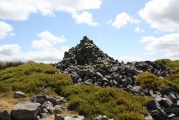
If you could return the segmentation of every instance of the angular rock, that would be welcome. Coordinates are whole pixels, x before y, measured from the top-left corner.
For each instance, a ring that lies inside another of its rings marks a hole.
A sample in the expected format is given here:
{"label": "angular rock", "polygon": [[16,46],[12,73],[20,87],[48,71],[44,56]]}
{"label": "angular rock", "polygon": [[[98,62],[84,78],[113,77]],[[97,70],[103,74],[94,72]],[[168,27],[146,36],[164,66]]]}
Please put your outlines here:
{"label": "angular rock", "polygon": [[11,115],[12,120],[36,120],[37,118],[37,114],[38,114],[40,109],[40,105],[39,103],[25,102],[20,102],[14,106],[12,110]]}
{"label": "angular rock", "polygon": [[11,120],[11,118],[10,114],[8,110],[4,110],[0,112],[0,120]]}
{"label": "angular rock", "polygon": [[167,120],[168,119],[168,115],[162,110],[160,110],[156,115],[157,119],[160,120]]}
{"label": "angular rock", "polygon": [[48,100],[47,96],[41,95],[43,96],[35,96],[31,98],[31,102],[39,103],[42,104],[47,101],[48,101]]}
{"label": "angular rock", "polygon": [[159,105],[158,101],[154,100],[152,100],[148,102],[148,106],[150,110],[160,110],[161,108],[160,103]]}
{"label": "angular rock", "polygon": [[49,111],[48,112],[52,114],[54,109],[53,106],[53,104],[49,101],[47,101],[43,103],[41,107],[41,108],[45,108]]}
{"label": "angular rock", "polygon": [[164,109],[165,112],[168,113],[179,114],[179,108],[168,108]]}
{"label": "angular rock", "polygon": [[84,82],[84,83],[88,85],[92,84],[92,79],[89,79]]}
{"label": "angular rock", "polygon": [[14,97],[15,98],[25,98],[26,96],[26,94],[22,93],[24,92],[19,91],[15,92]]}
{"label": "angular rock", "polygon": [[161,101],[161,105],[165,107],[166,108],[168,108],[172,106],[173,102],[168,98],[162,98]]}
{"label": "angular rock", "polygon": [[172,101],[172,102],[176,103],[177,101],[177,99],[175,95],[176,94],[170,93],[167,95]]}
{"label": "angular rock", "polygon": [[61,103],[60,101],[61,100],[56,98],[50,97],[49,96],[48,101],[50,101],[53,105],[53,106],[57,105]]}
{"label": "angular rock", "polygon": [[58,105],[56,105],[55,107],[54,105],[54,108],[53,112],[57,114],[62,113],[60,112],[64,111],[64,108],[62,106]]}

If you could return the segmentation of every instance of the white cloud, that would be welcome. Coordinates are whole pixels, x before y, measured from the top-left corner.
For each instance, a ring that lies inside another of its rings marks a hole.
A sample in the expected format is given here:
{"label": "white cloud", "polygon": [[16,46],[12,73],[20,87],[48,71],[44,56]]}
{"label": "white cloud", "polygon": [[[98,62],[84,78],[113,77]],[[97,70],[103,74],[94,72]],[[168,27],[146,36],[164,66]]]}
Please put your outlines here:
{"label": "white cloud", "polygon": [[136,26],[135,31],[138,33],[142,32],[143,34],[144,30],[140,29],[140,27],[137,27]]}
{"label": "white cloud", "polygon": [[93,17],[91,13],[87,12],[83,12],[80,14],[76,13],[78,12],[73,12],[72,14],[72,18],[74,18],[75,19],[77,24],[80,24],[85,23],[89,25],[90,26],[96,26],[99,24],[93,20]]}
{"label": "white cloud", "polygon": [[155,37],[151,36],[143,36],[141,40],[142,43],[147,42],[152,42],[157,40]]}
{"label": "white cloud", "polygon": [[137,19],[135,19],[133,18],[126,13],[125,12],[121,12],[123,13],[118,14],[116,18],[115,19],[115,20],[112,24],[112,26],[116,27],[118,29],[128,24],[128,22],[135,24],[137,24],[141,21]]}
{"label": "white cloud", "polygon": [[145,48],[145,50],[149,53],[156,53],[161,51],[165,53],[165,57],[170,58],[179,58],[179,33],[174,33],[172,34],[168,34],[161,37],[155,38],[157,37],[148,36],[150,37],[143,37],[141,41],[142,42],[148,42]]}
{"label": "white cloud", "polygon": [[[86,10],[95,9],[99,9],[102,3],[102,0],[74,0],[38,0],[40,1],[34,0],[0,0],[0,19],[17,20],[26,20],[29,18],[30,14],[39,12],[45,15],[55,16],[54,12],[57,11],[64,11],[70,13],[74,19],[75,19],[78,24],[85,23],[86,23],[93,26],[97,25],[97,23],[93,21],[92,16],[93,15],[87,12],[83,12]],[[82,12],[82,14],[78,15],[77,12]]]}
{"label": "white cloud", "polygon": [[46,50],[53,49],[53,45],[55,45],[59,43],[65,42],[67,40],[63,37],[65,36],[58,37],[52,34],[48,31],[45,31],[38,34],[38,35],[40,38],[40,40],[33,40],[32,43],[32,47],[34,48]]}
{"label": "white cloud", "polygon": [[11,44],[13,45],[4,45],[0,46],[0,55],[10,56],[13,55],[17,54],[21,51],[20,50],[21,47],[16,44]]}
{"label": "white cloud", "polygon": [[11,31],[13,31],[13,27],[9,24],[5,22],[1,21],[0,22],[0,39],[2,39],[8,36],[13,36],[16,34]]}
{"label": "white cloud", "polygon": [[[20,51],[21,47],[19,45],[15,44],[9,44],[0,46],[0,61],[12,61],[16,60],[25,61],[32,60],[37,62],[41,62],[52,63],[58,62],[63,59],[64,53],[64,52],[68,50],[69,48],[66,46],[64,46],[58,49],[55,48],[54,45],[58,45],[65,41],[66,41],[64,35],[60,37],[58,37],[54,35],[48,31],[44,31],[36,35],[41,38],[38,40],[33,40],[32,43],[32,48],[36,48],[26,52],[24,52]],[[37,50],[38,49],[40,50]]]}
{"label": "white cloud", "polygon": [[172,32],[173,31],[177,31],[179,28],[179,11],[178,13],[179,9],[178,4],[179,6],[179,0],[150,0],[145,6],[144,8],[139,11],[139,14],[141,18],[145,20],[150,24],[152,28],[155,28],[161,31],[168,31]]}

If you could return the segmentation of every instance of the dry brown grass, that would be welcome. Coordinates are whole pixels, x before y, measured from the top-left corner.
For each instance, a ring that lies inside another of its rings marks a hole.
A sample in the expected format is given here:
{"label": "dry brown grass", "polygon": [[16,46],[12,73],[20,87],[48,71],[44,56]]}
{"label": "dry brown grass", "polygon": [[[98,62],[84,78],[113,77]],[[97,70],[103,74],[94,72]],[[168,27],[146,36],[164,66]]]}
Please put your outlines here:
{"label": "dry brown grass", "polygon": [[9,96],[8,96],[4,94],[0,94],[0,111],[2,111],[6,109],[10,111],[12,110],[13,106],[19,102],[20,101],[30,101],[30,98],[29,97],[17,99],[13,98],[13,97],[10,92]]}

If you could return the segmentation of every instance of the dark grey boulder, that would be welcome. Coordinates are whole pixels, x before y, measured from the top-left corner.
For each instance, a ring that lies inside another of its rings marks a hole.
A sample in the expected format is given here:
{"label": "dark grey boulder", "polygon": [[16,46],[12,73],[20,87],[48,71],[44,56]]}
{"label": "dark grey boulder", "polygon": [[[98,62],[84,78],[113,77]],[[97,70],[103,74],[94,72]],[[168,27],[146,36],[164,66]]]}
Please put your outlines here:
{"label": "dark grey boulder", "polygon": [[152,100],[148,102],[148,106],[150,110],[160,110],[161,108],[160,103],[159,105],[158,101],[154,100]]}
{"label": "dark grey boulder", "polygon": [[165,107],[166,108],[168,108],[172,106],[173,102],[168,98],[162,98],[161,101],[161,105]]}
{"label": "dark grey boulder", "polygon": [[165,112],[168,113],[179,114],[179,108],[168,108],[164,109]]}
{"label": "dark grey boulder", "polygon": [[26,94],[22,93],[24,92],[19,91],[15,92],[14,97],[15,98],[25,98],[26,96]]}
{"label": "dark grey boulder", "polygon": [[12,110],[11,115],[12,120],[35,120],[37,119],[37,115],[38,115],[40,109],[40,105],[39,103],[27,102],[20,102],[14,106]]}
{"label": "dark grey boulder", "polygon": [[49,97],[48,100],[49,101],[53,104],[53,106],[57,105],[61,103],[60,99],[55,98],[51,97]]}
{"label": "dark grey boulder", "polygon": [[35,96],[31,98],[31,102],[39,103],[42,104],[47,101],[48,101],[48,100],[47,96],[43,95],[39,96]]}
{"label": "dark grey boulder", "polygon": [[11,118],[10,114],[8,110],[4,110],[0,112],[0,120],[11,120]]}
{"label": "dark grey boulder", "polygon": [[168,115],[162,110],[159,110],[161,111],[157,112],[156,116],[157,120],[167,120],[168,119]]}

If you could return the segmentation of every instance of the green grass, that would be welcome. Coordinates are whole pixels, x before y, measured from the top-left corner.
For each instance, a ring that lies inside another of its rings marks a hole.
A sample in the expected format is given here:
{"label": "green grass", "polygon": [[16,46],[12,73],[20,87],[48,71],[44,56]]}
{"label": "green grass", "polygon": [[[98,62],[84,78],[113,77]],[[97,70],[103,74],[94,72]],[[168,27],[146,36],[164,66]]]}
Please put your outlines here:
{"label": "green grass", "polygon": [[42,87],[43,84],[46,84],[48,90],[52,90],[50,89],[53,88],[53,91],[48,91],[51,92],[52,92],[59,89],[61,87],[65,86],[66,84],[68,85],[72,84],[72,81],[69,75],[65,74],[61,74],[58,72],[61,72],[52,66],[41,63],[29,63],[27,64],[20,65],[16,67],[11,67],[7,68],[4,70],[0,70],[0,87],[6,86],[10,86],[8,88],[4,88],[1,90],[0,88],[0,92],[6,92],[12,90],[14,91],[19,90],[23,91],[27,93],[37,93],[42,92],[43,88]]}

